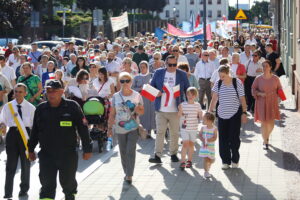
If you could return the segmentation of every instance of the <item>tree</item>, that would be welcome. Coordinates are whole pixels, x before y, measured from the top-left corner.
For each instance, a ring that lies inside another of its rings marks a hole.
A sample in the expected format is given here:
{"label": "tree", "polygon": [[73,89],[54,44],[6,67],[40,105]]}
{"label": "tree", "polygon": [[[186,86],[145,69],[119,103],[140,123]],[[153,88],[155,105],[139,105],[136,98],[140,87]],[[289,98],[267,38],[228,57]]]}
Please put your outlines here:
{"label": "tree", "polygon": [[252,18],[251,22],[253,23],[254,21],[254,17],[258,17],[260,16],[262,17],[258,19],[263,21],[263,23],[269,22],[268,8],[270,3],[271,2],[264,1],[260,2],[256,1],[255,5],[253,5],[250,11],[251,13]]}
{"label": "tree", "polygon": [[14,28],[14,27],[22,25],[28,18],[30,10],[29,4],[30,2],[30,0],[16,0],[12,1],[0,1],[0,9],[1,7],[0,14],[0,25],[4,26],[6,28]]}
{"label": "tree", "polygon": [[166,4],[166,0],[96,0],[98,1],[92,0],[77,0],[77,6],[82,9],[85,10],[92,10],[96,8],[101,9],[105,12],[106,12],[111,9],[111,10],[116,11],[131,9],[141,9],[151,11],[162,11]]}

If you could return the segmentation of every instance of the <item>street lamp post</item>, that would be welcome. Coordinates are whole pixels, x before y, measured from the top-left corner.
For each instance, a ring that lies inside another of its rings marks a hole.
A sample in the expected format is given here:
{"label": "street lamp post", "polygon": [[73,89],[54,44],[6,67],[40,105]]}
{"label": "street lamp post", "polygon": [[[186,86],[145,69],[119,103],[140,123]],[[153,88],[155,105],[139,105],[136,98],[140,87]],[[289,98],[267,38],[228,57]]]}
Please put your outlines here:
{"label": "street lamp post", "polygon": [[203,0],[203,22],[204,38],[204,42],[203,47],[205,51],[207,48],[207,35],[206,26],[207,22],[206,7],[206,0]]}
{"label": "street lamp post", "polygon": [[[239,32],[238,27],[239,29],[238,24],[238,19],[236,23],[236,27],[237,31],[236,29],[237,33],[237,40],[239,37]],[[237,13],[239,9],[239,5],[238,0],[237,1],[237,6],[236,4],[237,8]]]}
{"label": "street lamp post", "polygon": [[174,23],[175,27],[176,25],[176,9],[177,11],[176,7],[173,7],[173,11]]}

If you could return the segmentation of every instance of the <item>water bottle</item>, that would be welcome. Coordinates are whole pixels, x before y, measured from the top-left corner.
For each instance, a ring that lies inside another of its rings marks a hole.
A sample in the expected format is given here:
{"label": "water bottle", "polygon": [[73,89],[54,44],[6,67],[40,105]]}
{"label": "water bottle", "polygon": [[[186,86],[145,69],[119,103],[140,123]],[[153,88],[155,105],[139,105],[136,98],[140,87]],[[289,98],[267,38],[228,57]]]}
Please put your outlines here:
{"label": "water bottle", "polygon": [[109,151],[111,150],[112,146],[112,137],[109,137],[107,140],[106,150]]}

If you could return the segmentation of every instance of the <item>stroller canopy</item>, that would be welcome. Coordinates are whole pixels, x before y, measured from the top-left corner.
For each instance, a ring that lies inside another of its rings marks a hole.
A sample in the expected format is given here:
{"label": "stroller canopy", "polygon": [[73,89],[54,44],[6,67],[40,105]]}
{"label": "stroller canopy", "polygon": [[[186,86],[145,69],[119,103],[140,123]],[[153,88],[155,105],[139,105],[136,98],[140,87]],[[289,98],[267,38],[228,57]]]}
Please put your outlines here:
{"label": "stroller canopy", "polygon": [[84,115],[103,115],[105,112],[105,108],[103,102],[104,101],[101,101],[97,98],[91,98],[89,99],[84,103],[83,108]]}

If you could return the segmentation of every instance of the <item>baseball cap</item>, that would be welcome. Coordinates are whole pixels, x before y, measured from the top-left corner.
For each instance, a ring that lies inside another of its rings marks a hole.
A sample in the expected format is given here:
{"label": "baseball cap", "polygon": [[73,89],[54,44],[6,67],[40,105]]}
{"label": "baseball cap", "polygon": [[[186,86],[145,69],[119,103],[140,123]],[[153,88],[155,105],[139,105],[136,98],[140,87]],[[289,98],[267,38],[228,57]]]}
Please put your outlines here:
{"label": "baseball cap", "polygon": [[47,80],[46,83],[45,89],[46,88],[47,89],[51,89],[49,88],[54,89],[59,89],[63,88],[61,84],[58,80]]}

